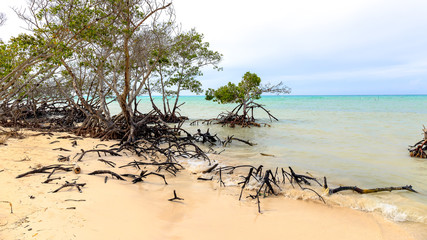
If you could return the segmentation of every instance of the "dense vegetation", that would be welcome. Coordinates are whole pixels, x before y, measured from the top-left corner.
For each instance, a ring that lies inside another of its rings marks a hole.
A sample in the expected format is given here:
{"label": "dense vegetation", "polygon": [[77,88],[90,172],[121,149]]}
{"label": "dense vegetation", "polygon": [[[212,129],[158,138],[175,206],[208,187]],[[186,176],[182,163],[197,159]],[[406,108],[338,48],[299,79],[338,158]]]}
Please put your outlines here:
{"label": "dense vegetation", "polygon": [[[141,138],[150,136],[152,131],[150,124],[162,122],[175,123],[181,122],[187,118],[180,115],[178,109],[184,103],[179,103],[180,95],[184,90],[199,94],[203,92],[201,83],[198,79],[202,74],[202,68],[208,66],[221,70],[218,65],[222,58],[222,54],[210,49],[209,43],[203,40],[204,36],[194,29],[184,30],[174,20],[174,10],[171,2],[163,0],[55,0],[51,1],[30,0],[27,11],[16,11],[19,17],[27,23],[31,32],[11,38],[7,44],[0,41],[0,125],[8,127],[25,127],[42,129],[73,131],[77,134],[106,139],[120,139],[125,143],[131,143]],[[231,83],[216,90],[211,89],[207,90],[207,99],[225,103],[239,103],[238,107],[228,116],[233,125],[238,124],[245,126],[249,123],[254,124],[253,109],[262,106],[254,102],[264,92],[289,93],[290,89],[281,85],[271,86],[261,86],[259,77],[255,74],[247,72],[237,85]],[[147,113],[138,112],[138,96],[148,93],[153,110]],[[112,101],[117,101],[121,111],[116,115],[111,114],[109,107]],[[154,101],[153,94],[160,94],[162,99],[160,103]]]}
{"label": "dense vegetation", "polygon": [[[218,68],[217,64],[221,61],[222,55],[210,49],[208,43],[203,41],[203,35],[194,30],[184,31],[174,21],[174,10],[171,3],[161,0],[79,0],[53,1],[33,0],[28,5],[29,11],[16,13],[30,26],[31,34],[22,34],[13,38],[7,43],[0,42],[0,91],[1,95],[0,100],[2,112],[0,120],[3,126],[20,126],[40,128],[48,123],[50,129],[74,129],[77,134],[88,135],[105,139],[115,138],[130,142],[136,141],[137,135],[148,134],[147,124],[158,121],[177,122],[181,119],[178,114],[179,96],[183,90],[199,93],[203,90],[197,77],[202,75],[201,68],[208,65]],[[163,98],[163,106],[159,107],[152,102],[154,111],[145,114],[139,113],[137,97],[146,92],[151,96],[153,92],[159,92]],[[108,106],[111,101],[117,101],[121,109],[121,113],[112,117]],[[175,97],[172,106],[169,105],[169,97]],[[58,118],[45,118],[53,113]]]}

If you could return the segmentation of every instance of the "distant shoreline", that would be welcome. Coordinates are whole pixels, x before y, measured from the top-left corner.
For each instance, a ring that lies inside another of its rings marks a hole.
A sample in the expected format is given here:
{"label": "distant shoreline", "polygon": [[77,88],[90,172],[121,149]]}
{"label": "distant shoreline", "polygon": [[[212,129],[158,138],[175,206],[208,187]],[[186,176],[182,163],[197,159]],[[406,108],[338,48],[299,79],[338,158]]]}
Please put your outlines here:
{"label": "distant shoreline", "polygon": [[[286,94],[280,95],[268,94],[266,95],[262,95],[262,97],[274,97],[278,96],[285,97],[388,97],[397,96],[395,97],[402,96],[427,96],[427,94],[367,94],[343,95],[300,95]],[[182,95],[179,97],[196,97],[203,98],[206,96],[202,95]],[[161,95],[153,95],[154,98],[161,97]],[[143,95],[139,97],[150,97],[147,95]]]}

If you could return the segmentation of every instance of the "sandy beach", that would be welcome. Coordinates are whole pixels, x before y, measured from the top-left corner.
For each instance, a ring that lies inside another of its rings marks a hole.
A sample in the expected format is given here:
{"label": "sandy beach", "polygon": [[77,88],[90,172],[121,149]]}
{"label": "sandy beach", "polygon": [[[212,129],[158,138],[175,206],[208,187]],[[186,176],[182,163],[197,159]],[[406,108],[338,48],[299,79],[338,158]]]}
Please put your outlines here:
{"label": "sandy beach", "polygon": [[[88,138],[76,140],[77,146],[72,147],[72,139],[57,139],[70,134],[56,132],[54,136],[31,136],[37,132],[25,132],[26,138],[22,139],[9,138],[5,145],[1,145],[0,168],[0,239],[258,239],[262,238],[273,239],[285,238],[294,239],[419,239],[399,225],[390,221],[375,213],[368,213],[307,200],[295,200],[280,196],[262,199],[262,214],[258,213],[256,200],[246,199],[238,200],[240,191],[235,187],[219,187],[218,181],[196,181],[200,173],[188,169],[181,171],[175,178],[172,174],[166,175],[167,186],[159,176],[149,176],[142,182],[134,184],[128,179],[124,181],[112,179],[110,174],[105,184],[105,175],[86,175],[95,170],[112,170],[120,174],[127,173],[138,174],[137,168],[114,168],[100,161],[97,153],[87,153],[79,164],[82,173],[57,171],[50,178],[59,178],[48,183],[44,184],[48,174],[33,174],[17,179],[18,175],[39,167],[58,163],[58,155],[69,156],[73,164],[73,157],[83,149],[102,149],[101,144],[111,145],[116,142]],[[140,160],[129,153],[125,156],[101,156],[102,159],[112,161],[119,167],[133,160]],[[51,193],[66,182],[86,183],[81,193],[75,188],[67,188]],[[173,195],[174,189],[183,200],[179,201],[168,201]],[[71,151],[51,150],[56,148],[63,148]],[[8,203],[12,203],[13,215]]]}
{"label": "sandy beach", "polygon": [[386,240],[427,240],[427,91],[427,54],[423,27],[427,20],[427,1],[390,1],[307,1],[232,1],[115,0],[107,1],[20,0],[0,2],[0,240],[31,239],[199,239]]}

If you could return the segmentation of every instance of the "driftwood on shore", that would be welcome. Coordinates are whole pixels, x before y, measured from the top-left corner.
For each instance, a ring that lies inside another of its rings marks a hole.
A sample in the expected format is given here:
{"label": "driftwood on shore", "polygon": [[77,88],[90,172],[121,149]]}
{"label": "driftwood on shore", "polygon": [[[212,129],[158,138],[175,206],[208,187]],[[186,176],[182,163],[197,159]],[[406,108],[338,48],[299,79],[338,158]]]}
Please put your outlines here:
{"label": "driftwood on shore", "polygon": [[109,174],[113,177],[114,177],[119,180],[125,181],[127,181],[118,174],[114,172],[107,170],[97,170],[95,171],[94,171],[90,173],[87,174],[90,175],[94,175],[105,174]]}
{"label": "driftwood on shore", "polygon": [[[53,164],[55,165],[51,165],[39,168],[26,172],[22,174],[20,174],[15,178],[21,178],[28,175],[38,173],[47,173],[51,174],[54,172],[59,170],[69,172],[69,171],[73,171],[73,166],[71,166],[68,164]],[[53,171],[48,171],[48,170],[52,170]]]}
{"label": "driftwood on shore", "polygon": [[67,181],[66,182],[66,183],[62,185],[62,186],[57,189],[51,192],[54,193],[55,193],[64,188],[69,187],[76,187],[81,194],[82,192],[81,188],[85,186],[87,184],[85,183],[76,183],[76,181],[75,181],[71,183]]}
{"label": "driftwood on shore", "polygon": [[121,156],[120,154],[112,150],[106,149],[95,149],[91,150],[86,150],[88,151],[82,150],[82,152],[77,160],[77,162],[82,161],[84,155],[90,152],[96,152],[98,155],[98,157],[101,157],[101,153],[104,153],[105,157],[108,154],[112,156]]}
{"label": "driftwood on shore", "polygon": [[162,178],[164,181],[165,185],[169,185],[168,184],[164,175],[158,173],[145,171],[141,171],[140,175],[133,179],[132,182],[135,183],[139,182],[143,182],[143,178],[145,178],[150,175],[158,176]]}
{"label": "driftwood on shore", "polygon": [[387,191],[389,192],[399,190],[406,190],[411,192],[418,193],[418,192],[413,189],[411,185],[402,186],[398,187],[386,187],[380,188],[366,189],[362,189],[356,186],[341,186],[336,188],[330,189],[328,186],[326,177],[324,177],[324,184],[323,186],[326,191],[329,195],[343,191],[347,190],[351,190],[360,194],[364,194],[380,192]]}
{"label": "driftwood on shore", "polygon": [[175,189],[173,193],[174,195],[174,197],[170,199],[167,200],[170,201],[184,200],[184,199],[177,196],[176,191]]}
{"label": "driftwood on shore", "polygon": [[356,186],[342,186],[335,188],[329,188],[325,176],[323,185],[317,178],[310,175],[299,174],[295,172],[293,168],[288,167],[289,171],[288,171],[283,168],[276,168],[274,172],[270,169],[264,171],[262,165],[257,167],[250,165],[238,165],[236,166],[228,166],[217,168],[215,171],[218,175],[218,181],[221,187],[225,186],[223,179],[223,174],[231,174],[237,169],[247,169],[247,174],[244,176],[240,176],[244,179],[237,184],[241,186],[239,200],[242,199],[244,191],[251,180],[255,181],[257,188],[251,193],[247,195],[247,198],[256,199],[258,210],[261,214],[261,205],[260,196],[267,197],[271,195],[276,196],[279,192],[283,192],[284,187],[288,182],[294,189],[296,185],[303,191],[309,191],[314,193],[320,201],[326,204],[325,197],[318,192],[321,191],[327,194],[327,196],[346,190],[350,190],[360,194],[377,193],[375,192],[405,190],[411,192],[417,193],[411,185],[395,187],[389,187],[365,189],[360,188]]}
{"label": "driftwood on shore", "polygon": [[105,163],[105,164],[110,166],[114,168],[115,168],[116,165],[117,164],[112,161],[110,161],[102,159],[98,159],[98,161]]}

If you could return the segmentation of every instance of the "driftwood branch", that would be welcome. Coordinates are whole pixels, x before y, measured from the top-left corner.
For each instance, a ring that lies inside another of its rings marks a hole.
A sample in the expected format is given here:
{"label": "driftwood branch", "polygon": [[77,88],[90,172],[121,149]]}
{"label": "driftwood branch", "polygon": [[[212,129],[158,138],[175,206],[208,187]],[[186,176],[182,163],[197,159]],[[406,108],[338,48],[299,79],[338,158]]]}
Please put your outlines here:
{"label": "driftwood branch", "polygon": [[53,165],[51,165],[47,166],[32,170],[22,174],[19,175],[15,178],[20,178],[31,174],[40,173],[51,173],[51,172],[47,170],[53,170],[57,171],[60,170],[68,172],[73,170],[73,166],[57,164]]}
{"label": "driftwood branch", "polygon": [[68,151],[69,153],[70,150],[62,148],[62,147],[58,148],[51,149],[53,150],[64,151]]}
{"label": "driftwood branch", "polygon": [[98,159],[98,161],[102,162],[114,168],[115,168],[116,164],[115,162],[114,164],[114,162],[102,159]]}
{"label": "driftwood branch", "polygon": [[86,151],[82,150],[82,152],[80,156],[77,160],[77,161],[81,161],[85,154],[91,152],[95,152],[97,153],[99,157],[101,157],[100,153],[109,154],[112,156],[123,156],[118,153],[112,150],[102,149],[91,149],[93,150],[88,150]]}
{"label": "driftwood branch", "polygon": [[363,189],[356,186],[342,186],[335,188],[329,188],[328,186],[326,177],[324,177],[324,189],[326,189],[329,195],[343,191],[350,190],[351,190],[360,194],[376,193],[377,192],[390,191],[388,192],[399,190],[406,190],[411,192],[418,193],[418,192],[413,189],[412,185],[409,185],[397,187],[385,187],[381,188]]}
{"label": "driftwood branch", "polygon": [[225,148],[228,144],[232,143],[233,140],[239,141],[246,144],[250,146],[252,146],[256,145],[256,144],[249,141],[250,140],[245,140],[238,138],[234,137],[234,135],[230,136],[226,136],[228,137],[222,142],[222,144]]}
{"label": "driftwood branch", "polygon": [[143,178],[145,178],[150,175],[153,175],[161,177],[164,181],[165,185],[169,185],[168,184],[164,175],[157,173],[153,172],[141,171],[140,175],[134,175],[136,176],[132,182],[134,183],[134,184],[138,182],[142,182],[143,180]]}
{"label": "driftwood branch", "polygon": [[215,164],[206,170],[201,173],[209,173],[213,171],[218,165],[218,163]]}
{"label": "driftwood branch", "polygon": [[43,182],[41,183],[47,184],[45,183],[50,183],[52,181],[56,180],[60,180],[61,178],[62,177],[58,177],[56,178],[49,178],[47,179]]}
{"label": "driftwood branch", "polygon": [[87,184],[85,183],[76,183],[76,181],[75,181],[71,183],[67,181],[65,181],[67,182],[60,187],[52,192],[53,193],[55,193],[62,189],[66,187],[76,187],[81,194],[82,192],[81,187],[85,186]]}
{"label": "driftwood branch", "polygon": [[94,171],[88,174],[89,175],[94,175],[105,174],[109,174],[113,176],[111,177],[114,177],[119,180],[125,181],[127,181],[118,174],[108,170],[98,170]]}
{"label": "driftwood branch", "polygon": [[197,180],[206,181],[212,181],[213,179],[213,177],[210,178],[198,177]]}
{"label": "driftwood branch", "polygon": [[184,199],[177,196],[176,191],[175,189],[174,191],[173,194],[174,192],[174,197],[170,199],[167,200],[169,201],[184,200]]}

